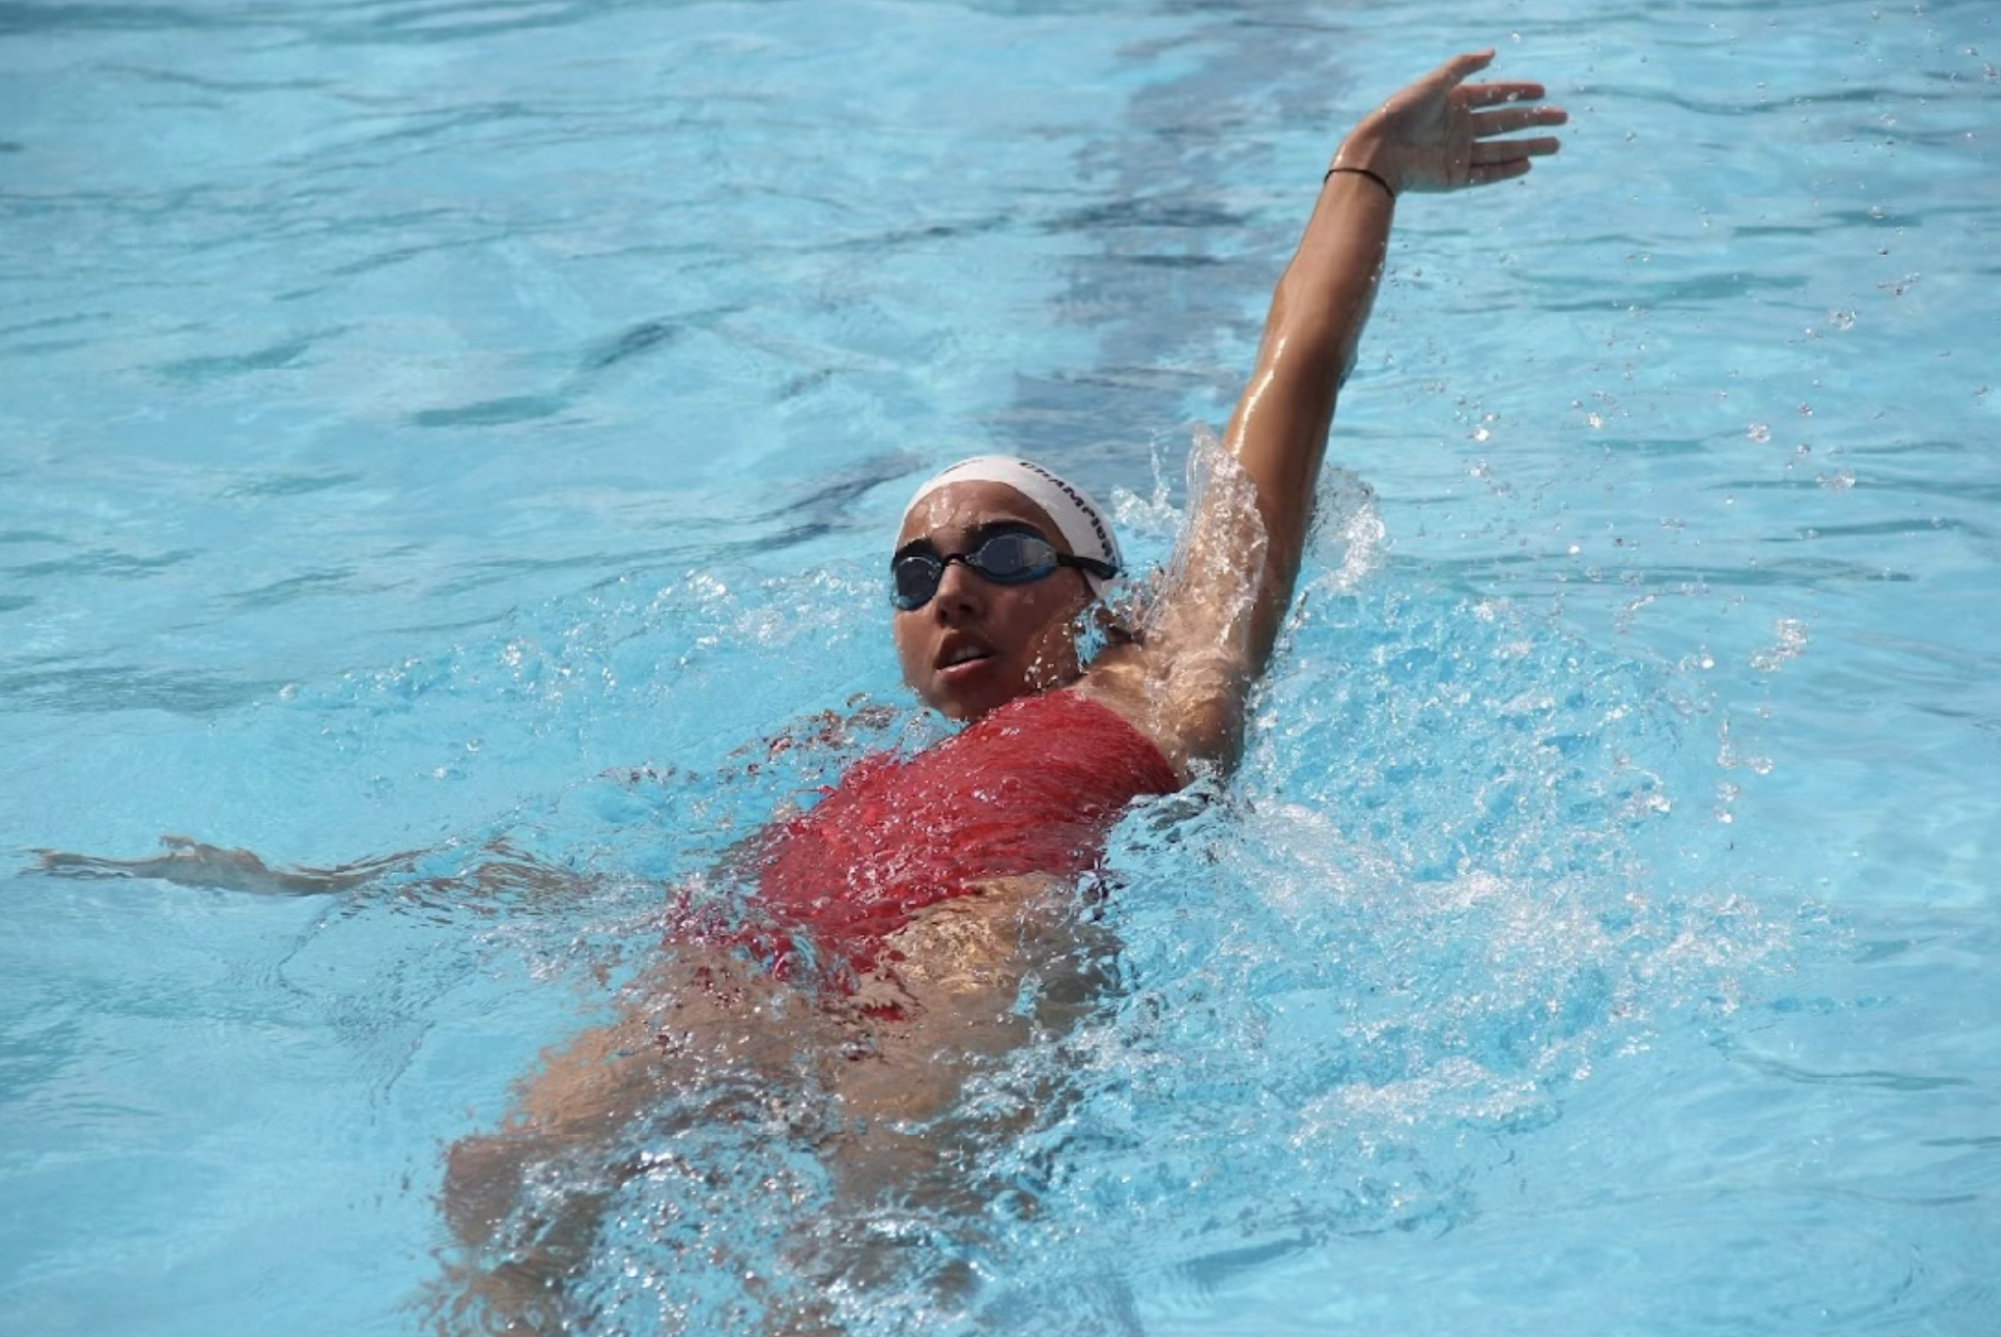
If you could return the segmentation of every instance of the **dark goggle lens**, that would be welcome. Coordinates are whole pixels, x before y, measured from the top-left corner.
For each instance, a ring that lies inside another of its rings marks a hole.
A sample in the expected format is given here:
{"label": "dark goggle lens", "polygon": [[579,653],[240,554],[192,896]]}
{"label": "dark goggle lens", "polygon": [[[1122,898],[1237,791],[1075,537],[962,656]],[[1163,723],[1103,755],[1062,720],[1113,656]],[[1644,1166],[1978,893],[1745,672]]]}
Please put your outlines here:
{"label": "dark goggle lens", "polygon": [[948,563],[959,560],[987,581],[1007,585],[1030,583],[1045,577],[1059,567],[1058,554],[1051,544],[1035,535],[1009,532],[990,536],[970,553],[946,557],[914,552],[897,559],[892,566],[893,591],[892,601],[896,607],[909,611],[923,606],[934,596]]}
{"label": "dark goggle lens", "polygon": [[1015,533],[1002,533],[989,538],[963,560],[985,579],[1003,584],[1029,583],[1049,575],[1058,565],[1056,550],[1048,542],[1034,535]]}
{"label": "dark goggle lens", "polygon": [[922,607],[933,596],[942,578],[943,564],[937,557],[913,554],[898,558],[892,565],[892,602],[895,607],[907,611]]}

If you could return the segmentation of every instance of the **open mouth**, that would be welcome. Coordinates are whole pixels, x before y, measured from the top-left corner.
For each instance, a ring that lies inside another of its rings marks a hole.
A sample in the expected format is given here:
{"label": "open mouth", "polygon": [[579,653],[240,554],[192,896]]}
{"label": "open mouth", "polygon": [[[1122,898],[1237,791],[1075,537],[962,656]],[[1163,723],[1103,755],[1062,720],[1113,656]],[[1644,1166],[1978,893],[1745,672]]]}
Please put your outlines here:
{"label": "open mouth", "polygon": [[968,643],[949,648],[937,659],[937,668],[943,673],[992,658],[992,652],[976,644]]}

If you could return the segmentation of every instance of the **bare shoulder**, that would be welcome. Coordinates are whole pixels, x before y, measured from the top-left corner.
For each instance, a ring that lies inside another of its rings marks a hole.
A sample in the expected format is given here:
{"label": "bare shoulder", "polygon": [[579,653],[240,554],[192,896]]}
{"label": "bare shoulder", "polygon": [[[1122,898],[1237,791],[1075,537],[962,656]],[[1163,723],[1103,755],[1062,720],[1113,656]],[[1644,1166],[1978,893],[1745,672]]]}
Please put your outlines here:
{"label": "bare shoulder", "polygon": [[1199,656],[1167,653],[1146,644],[1134,643],[1111,647],[1096,657],[1075,689],[1117,713],[1157,747],[1185,782],[1199,765],[1230,766],[1236,759],[1243,725],[1244,675],[1238,661],[1207,663]]}

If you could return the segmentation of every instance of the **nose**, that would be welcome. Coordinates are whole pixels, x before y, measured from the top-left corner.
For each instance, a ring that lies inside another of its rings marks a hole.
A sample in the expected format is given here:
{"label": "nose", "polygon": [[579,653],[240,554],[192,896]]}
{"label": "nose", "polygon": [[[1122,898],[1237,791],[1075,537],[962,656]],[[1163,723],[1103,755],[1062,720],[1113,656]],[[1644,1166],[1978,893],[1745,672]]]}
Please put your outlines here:
{"label": "nose", "polygon": [[932,601],[935,616],[947,621],[976,612],[984,596],[985,582],[962,560],[951,560],[946,563]]}

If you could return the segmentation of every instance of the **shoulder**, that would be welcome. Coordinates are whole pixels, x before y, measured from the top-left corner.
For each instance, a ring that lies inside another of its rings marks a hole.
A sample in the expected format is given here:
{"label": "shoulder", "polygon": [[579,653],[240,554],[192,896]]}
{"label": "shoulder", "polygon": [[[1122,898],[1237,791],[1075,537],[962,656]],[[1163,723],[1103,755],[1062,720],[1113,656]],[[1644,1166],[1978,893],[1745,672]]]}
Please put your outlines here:
{"label": "shoulder", "polygon": [[1237,758],[1244,720],[1241,677],[1234,666],[1216,665],[1206,673],[1186,655],[1166,660],[1137,643],[1110,647],[1095,658],[1074,691],[1114,711],[1159,750],[1185,783],[1200,765],[1231,767]]}

